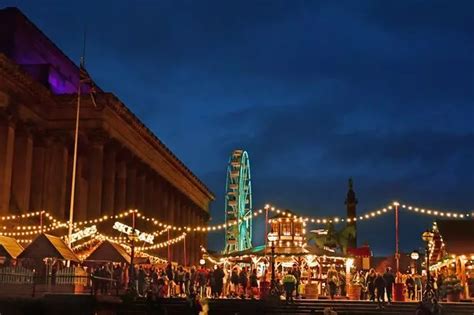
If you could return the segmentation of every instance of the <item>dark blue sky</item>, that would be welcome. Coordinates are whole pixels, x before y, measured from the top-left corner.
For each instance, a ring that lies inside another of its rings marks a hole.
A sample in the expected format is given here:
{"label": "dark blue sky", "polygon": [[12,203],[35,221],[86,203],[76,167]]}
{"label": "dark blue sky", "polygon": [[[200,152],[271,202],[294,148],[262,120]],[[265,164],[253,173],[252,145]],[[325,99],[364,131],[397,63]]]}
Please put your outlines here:
{"label": "dark blue sky", "polygon": [[[218,196],[212,207],[212,222],[222,223],[226,164],[231,151],[239,147],[249,151],[252,166],[254,205],[259,208],[268,202],[308,215],[343,215],[348,176],[354,178],[360,212],[379,208],[396,199],[427,207],[469,210],[473,208],[474,174],[472,170],[474,158],[474,1],[182,1],[7,1],[0,4],[17,6],[74,60],[80,59],[83,25],[88,27],[87,50],[88,70],[102,88],[118,95]],[[394,251],[393,215],[359,224],[359,241],[368,240],[379,255]],[[433,219],[401,213],[401,249],[409,251],[418,246],[420,232],[429,226]],[[210,236],[211,247],[223,247],[223,233]],[[255,237],[262,239],[261,231]]]}

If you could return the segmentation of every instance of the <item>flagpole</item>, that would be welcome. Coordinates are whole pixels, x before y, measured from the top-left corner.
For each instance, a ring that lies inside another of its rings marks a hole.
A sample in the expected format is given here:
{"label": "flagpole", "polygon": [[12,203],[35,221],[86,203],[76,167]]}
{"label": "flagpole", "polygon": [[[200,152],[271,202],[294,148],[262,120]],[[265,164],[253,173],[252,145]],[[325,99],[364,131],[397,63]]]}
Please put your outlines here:
{"label": "flagpole", "polygon": [[[77,161],[77,156],[79,129],[80,108],[81,92],[81,79],[79,74],[79,81],[77,95],[76,115],[75,132],[74,146],[73,161],[72,178],[71,187],[71,193],[69,215],[68,240],[69,247],[71,247],[72,240],[71,237],[73,230],[73,219],[74,211],[75,191],[76,175]],[[83,57],[81,57],[81,67],[83,63]]]}

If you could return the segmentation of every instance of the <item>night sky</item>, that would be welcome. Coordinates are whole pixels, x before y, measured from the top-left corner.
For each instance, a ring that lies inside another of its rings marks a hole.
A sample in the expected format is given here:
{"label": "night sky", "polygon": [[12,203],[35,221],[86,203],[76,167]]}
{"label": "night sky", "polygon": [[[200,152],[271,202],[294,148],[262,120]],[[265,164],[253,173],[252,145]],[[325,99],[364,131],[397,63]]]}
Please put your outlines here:
{"label": "night sky", "polygon": [[[79,61],[84,25],[88,28],[86,61],[89,72],[103,89],[115,93],[216,194],[216,200],[212,205],[212,223],[222,223],[224,218],[223,201],[227,162],[232,149],[243,148],[249,152],[252,171],[254,205],[256,209],[268,202],[303,214],[344,216],[348,177],[353,177],[359,204],[358,213],[379,209],[394,200],[430,208],[471,211],[474,199],[474,1],[240,1],[50,1],[8,1],[0,1],[0,6],[17,6],[73,60]],[[359,224],[359,242],[368,241],[378,256],[394,252],[394,213]],[[431,225],[433,218],[401,212],[401,250],[410,251],[421,245],[420,233]],[[223,233],[210,234],[209,245],[216,250],[223,247]],[[255,244],[263,242],[262,219],[256,219]]]}

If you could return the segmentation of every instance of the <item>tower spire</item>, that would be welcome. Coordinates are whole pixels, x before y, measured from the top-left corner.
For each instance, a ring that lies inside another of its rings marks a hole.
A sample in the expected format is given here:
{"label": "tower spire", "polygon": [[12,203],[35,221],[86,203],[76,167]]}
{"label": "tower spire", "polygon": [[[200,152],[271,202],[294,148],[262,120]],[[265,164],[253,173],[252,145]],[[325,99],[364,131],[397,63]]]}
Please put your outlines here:
{"label": "tower spire", "polygon": [[352,178],[348,178],[348,190],[345,202],[347,214],[347,218],[352,220],[347,222],[347,226],[353,226],[355,230],[355,237],[350,239],[349,242],[349,248],[356,248],[357,246],[357,228],[356,223],[353,219],[357,217],[356,208],[358,201],[356,197],[356,195],[353,189],[353,182]]}

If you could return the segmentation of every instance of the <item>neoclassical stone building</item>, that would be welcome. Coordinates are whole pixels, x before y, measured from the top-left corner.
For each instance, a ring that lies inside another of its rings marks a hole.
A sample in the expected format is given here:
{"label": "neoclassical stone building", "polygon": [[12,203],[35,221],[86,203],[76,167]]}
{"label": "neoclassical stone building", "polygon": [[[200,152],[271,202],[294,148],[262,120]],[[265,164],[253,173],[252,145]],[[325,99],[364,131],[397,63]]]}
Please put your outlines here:
{"label": "neoclassical stone building", "polygon": [[[79,68],[29,20],[16,8],[0,9],[0,215],[19,214],[40,210],[46,210],[62,220],[68,220],[70,198],[75,117]],[[146,214],[171,224],[185,226],[205,225],[209,218],[209,204],[215,198],[209,190],[114,94],[103,92],[99,87],[95,107],[86,93],[82,97],[75,205],[75,220],[83,220],[116,213],[135,208]],[[205,245],[205,234],[196,234],[187,238],[188,260],[193,263],[199,259],[199,244]],[[173,246],[173,260],[182,261],[183,252],[182,247]]]}

